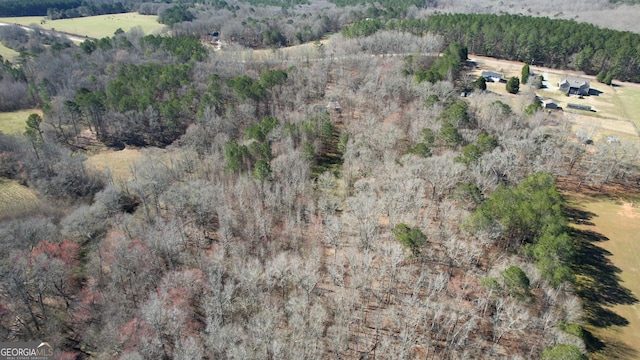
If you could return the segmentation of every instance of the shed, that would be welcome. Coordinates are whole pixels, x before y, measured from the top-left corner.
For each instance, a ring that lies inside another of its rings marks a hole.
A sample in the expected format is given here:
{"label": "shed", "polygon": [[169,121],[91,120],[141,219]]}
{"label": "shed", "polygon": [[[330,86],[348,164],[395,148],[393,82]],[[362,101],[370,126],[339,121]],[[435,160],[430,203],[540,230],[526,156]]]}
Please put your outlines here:
{"label": "shed", "polygon": [[541,100],[540,100],[542,107],[546,109],[558,109],[558,105],[551,99],[543,99]]}
{"label": "shed", "polygon": [[569,95],[576,95],[585,96],[589,95],[590,86],[590,82],[588,80],[577,78],[564,78],[559,82],[559,86],[560,90]]}

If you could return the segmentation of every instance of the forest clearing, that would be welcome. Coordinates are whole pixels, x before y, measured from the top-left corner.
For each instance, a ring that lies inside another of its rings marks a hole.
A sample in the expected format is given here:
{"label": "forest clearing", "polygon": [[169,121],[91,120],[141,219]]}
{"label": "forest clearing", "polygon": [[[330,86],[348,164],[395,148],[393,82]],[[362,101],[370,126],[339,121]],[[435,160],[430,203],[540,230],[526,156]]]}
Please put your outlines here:
{"label": "forest clearing", "polygon": [[14,50],[7,47],[0,43],[0,56],[4,59],[11,61],[13,61],[19,54],[18,52]]}
{"label": "forest clearing", "polygon": [[7,134],[22,134],[25,130],[26,121],[29,115],[33,113],[37,113],[42,114],[42,111],[39,109],[29,109],[25,110],[20,110],[8,112],[0,112],[0,132]]}
{"label": "forest clearing", "polygon": [[4,178],[0,178],[0,220],[9,217],[16,217],[32,211],[38,207],[40,202],[37,193],[31,189],[18,183],[17,181],[11,180]]}

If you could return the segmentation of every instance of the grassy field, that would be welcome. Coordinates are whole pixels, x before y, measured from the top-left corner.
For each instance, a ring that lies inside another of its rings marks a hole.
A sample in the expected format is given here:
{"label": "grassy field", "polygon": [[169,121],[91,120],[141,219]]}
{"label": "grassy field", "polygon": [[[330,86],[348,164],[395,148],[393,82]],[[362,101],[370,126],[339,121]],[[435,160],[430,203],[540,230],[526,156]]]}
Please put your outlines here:
{"label": "grassy field", "polygon": [[593,335],[588,344],[592,354],[591,359],[640,359],[640,304],[638,300],[640,296],[640,243],[637,239],[637,235],[640,231],[640,210],[634,207],[640,199],[597,199],[576,194],[570,204],[574,207],[574,226],[577,230],[576,237],[580,243],[579,260],[576,271],[578,280],[576,290],[583,300],[587,322],[586,329]]}
{"label": "grassy field", "polygon": [[88,168],[92,168],[100,171],[109,170],[114,180],[124,180],[131,177],[131,166],[137,161],[141,160],[144,156],[140,150],[127,148],[121,151],[109,150],[103,150],[94,155],[89,155],[85,163]]}
{"label": "grassy field", "polygon": [[19,54],[19,53],[5,46],[0,43],[0,56],[1,56],[6,60],[13,61]]}
{"label": "grassy field", "polygon": [[10,112],[0,112],[0,131],[6,134],[23,133],[25,129],[25,123],[30,114],[35,113],[39,113],[42,117],[42,113],[40,109],[29,109],[27,110],[22,110]]}
{"label": "grassy field", "polygon": [[10,216],[20,215],[37,209],[39,205],[39,201],[36,193],[32,190],[18,183],[17,181],[0,178],[0,218]]}
{"label": "grassy field", "polygon": [[136,27],[140,27],[144,34],[152,34],[159,33],[165,26],[157,22],[157,16],[149,15],[141,15],[137,13],[125,13],[123,14],[117,14],[78,18],[72,19],[48,20],[43,17],[28,17],[0,18],[0,22],[29,26],[35,24],[44,29],[52,29],[73,34],[95,38],[100,38],[113,36],[115,31],[120,28],[126,32]]}
{"label": "grassy field", "polygon": [[[250,61],[285,60],[294,60],[315,59],[319,57],[319,54],[315,47],[314,43],[308,43],[275,49],[239,50],[230,49],[223,43],[217,56],[229,57],[235,60]],[[326,44],[328,40],[321,40],[321,43]]]}

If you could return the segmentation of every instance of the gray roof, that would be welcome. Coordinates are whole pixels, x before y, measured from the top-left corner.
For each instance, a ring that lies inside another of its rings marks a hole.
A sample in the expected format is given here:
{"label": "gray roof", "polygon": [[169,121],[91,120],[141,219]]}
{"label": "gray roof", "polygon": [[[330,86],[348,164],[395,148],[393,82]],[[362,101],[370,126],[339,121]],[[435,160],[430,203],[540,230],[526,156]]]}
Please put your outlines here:
{"label": "gray roof", "polygon": [[565,78],[560,80],[560,86],[564,84],[564,83],[568,83],[571,88],[579,88],[585,85],[589,86],[589,81],[584,79],[578,78]]}
{"label": "gray roof", "polygon": [[482,73],[482,77],[489,77],[498,78],[502,78],[503,76],[502,74],[490,71],[483,71]]}

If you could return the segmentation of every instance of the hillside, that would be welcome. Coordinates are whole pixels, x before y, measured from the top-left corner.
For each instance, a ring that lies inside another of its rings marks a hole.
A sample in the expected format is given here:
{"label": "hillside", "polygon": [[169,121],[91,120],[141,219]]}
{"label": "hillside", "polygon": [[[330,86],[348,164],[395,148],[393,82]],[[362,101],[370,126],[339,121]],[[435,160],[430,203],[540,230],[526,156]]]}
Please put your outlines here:
{"label": "hillside", "polygon": [[[21,131],[0,132],[0,193],[14,205],[0,207],[0,242],[5,250],[0,258],[0,337],[5,341],[45,339],[66,359],[170,359],[177,358],[326,359],[330,358],[467,359],[582,359],[614,344],[597,332],[587,296],[598,292],[585,281],[589,265],[576,260],[585,250],[570,224],[578,219],[556,185],[602,191],[631,189],[640,178],[636,135],[611,143],[602,135],[587,146],[560,114],[537,110],[536,89],[525,83],[512,95],[501,82],[480,87],[477,73],[489,62],[467,61],[468,49],[448,36],[384,29],[382,20],[355,22],[369,11],[352,5],[353,14],[331,8],[321,18],[312,4],[290,9],[222,5],[193,8],[196,20],[174,24],[170,37],[126,31],[76,45],[38,33],[11,29],[12,44],[31,54],[19,63],[5,63],[0,78],[24,104],[3,102],[23,109],[42,108],[42,112],[30,112]],[[222,50],[212,50],[213,30],[221,30]],[[306,44],[281,50],[277,47],[289,42]],[[349,32],[360,25],[365,33]]]}

